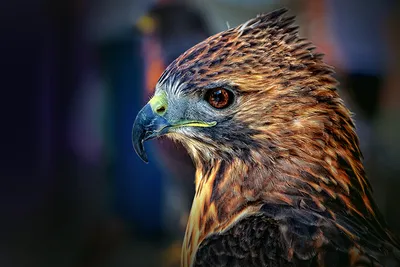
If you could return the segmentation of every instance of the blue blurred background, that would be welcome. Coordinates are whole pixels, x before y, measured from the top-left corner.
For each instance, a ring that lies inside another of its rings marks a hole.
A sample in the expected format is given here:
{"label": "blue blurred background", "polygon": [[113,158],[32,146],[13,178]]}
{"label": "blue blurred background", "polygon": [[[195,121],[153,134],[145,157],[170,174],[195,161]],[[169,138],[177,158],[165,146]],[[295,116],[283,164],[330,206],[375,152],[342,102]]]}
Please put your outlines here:
{"label": "blue blurred background", "polygon": [[179,250],[194,189],[194,168],[183,148],[164,139],[146,144],[151,164],[144,164],[134,153],[131,143],[131,129],[135,116],[143,104],[147,102],[163,69],[182,52],[212,34],[233,27],[262,12],[267,12],[286,6],[296,15],[301,34],[311,39],[326,56],[326,60],[336,68],[341,94],[354,112],[369,177],[375,189],[375,198],[392,228],[400,235],[400,160],[400,30],[400,2],[395,0],[246,0],[168,0],[68,0],[17,0],[0,3],[0,52],[2,93],[1,108],[0,235],[0,267],[79,267],[178,266]]}

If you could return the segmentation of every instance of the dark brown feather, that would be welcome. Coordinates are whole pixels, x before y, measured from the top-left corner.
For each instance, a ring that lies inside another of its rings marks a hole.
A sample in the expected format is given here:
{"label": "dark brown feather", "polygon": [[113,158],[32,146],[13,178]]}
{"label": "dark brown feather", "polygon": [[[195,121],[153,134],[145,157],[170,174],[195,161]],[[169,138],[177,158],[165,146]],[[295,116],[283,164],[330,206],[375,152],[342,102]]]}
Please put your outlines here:
{"label": "dark brown feather", "polygon": [[[342,266],[376,267],[380,264],[371,256],[361,256],[358,250],[347,236],[322,217],[308,214],[296,214],[297,211],[291,212],[284,206],[285,214],[279,220],[275,220],[263,213],[247,217],[222,234],[214,234],[207,238],[199,247],[194,266],[199,267],[211,266],[220,267],[242,266],[252,267],[267,266],[271,267],[298,266],[320,266],[331,267]],[[283,207],[274,207],[281,211]]]}

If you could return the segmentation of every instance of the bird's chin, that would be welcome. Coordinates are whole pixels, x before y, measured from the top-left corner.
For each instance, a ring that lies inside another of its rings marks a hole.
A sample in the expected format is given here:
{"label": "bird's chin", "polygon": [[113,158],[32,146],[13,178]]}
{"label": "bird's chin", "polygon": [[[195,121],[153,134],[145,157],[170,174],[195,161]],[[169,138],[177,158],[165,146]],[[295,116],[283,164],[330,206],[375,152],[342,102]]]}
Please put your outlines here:
{"label": "bird's chin", "polygon": [[192,159],[195,165],[200,159],[204,160],[211,159],[213,154],[207,142],[207,138],[202,135],[196,128],[192,128],[188,127],[189,128],[181,128],[178,130],[170,133],[169,132],[167,136],[175,142],[180,143],[186,150]]}
{"label": "bird's chin", "polygon": [[164,136],[169,139],[179,142],[183,144],[187,142],[190,142],[192,136],[194,136],[195,132],[196,131],[190,128],[181,127],[179,128],[173,129],[168,133],[165,135]]}

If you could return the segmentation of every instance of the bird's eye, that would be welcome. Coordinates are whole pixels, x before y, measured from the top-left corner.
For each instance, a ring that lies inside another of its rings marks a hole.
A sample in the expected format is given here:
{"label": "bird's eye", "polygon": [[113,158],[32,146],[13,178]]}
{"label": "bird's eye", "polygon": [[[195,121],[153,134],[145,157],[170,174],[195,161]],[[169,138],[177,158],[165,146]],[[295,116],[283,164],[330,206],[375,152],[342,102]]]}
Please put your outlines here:
{"label": "bird's eye", "polygon": [[211,89],[206,93],[205,98],[205,100],[213,107],[218,109],[222,109],[227,107],[232,104],[233,100],[233,94],[231,91],[221,88],[213,88],[215,89]]}

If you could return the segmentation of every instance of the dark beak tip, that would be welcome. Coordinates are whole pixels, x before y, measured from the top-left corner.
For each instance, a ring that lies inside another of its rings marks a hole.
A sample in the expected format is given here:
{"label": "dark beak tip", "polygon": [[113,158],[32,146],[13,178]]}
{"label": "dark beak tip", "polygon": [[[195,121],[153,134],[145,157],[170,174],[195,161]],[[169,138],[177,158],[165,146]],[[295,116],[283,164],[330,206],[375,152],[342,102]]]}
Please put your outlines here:
{"label": "dark beak tip", "polygon": [[145,164],[148,164],[149,163],[147,155],[143,150],[143,152],[140,156],[138,153],[138,155]]}
{"label": "dark beak tip", "polygon": [[147,155],[144,150],[145,149],[139,150],[137,150],[136,148],[134,149],[136,153],[143,162],[147,164],[149,163]]}
{"label": "dark beak tip", "polygon": [[144,163],[148,163],[148,158],[144,148],[143,141],[143,139],[139,139],[133,140],[133,147],[136,153],[139,157]]}
{"label": "dark beak tip", "polygon": [[147,158],[141,157],[140,157],[142,161],[146,164],[149,164],[149,162]]}

